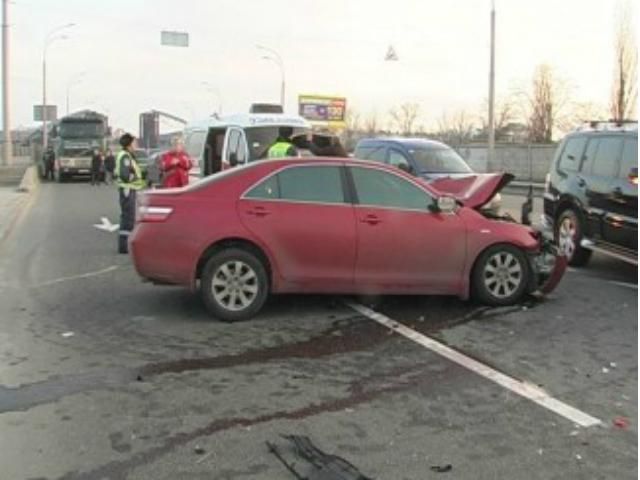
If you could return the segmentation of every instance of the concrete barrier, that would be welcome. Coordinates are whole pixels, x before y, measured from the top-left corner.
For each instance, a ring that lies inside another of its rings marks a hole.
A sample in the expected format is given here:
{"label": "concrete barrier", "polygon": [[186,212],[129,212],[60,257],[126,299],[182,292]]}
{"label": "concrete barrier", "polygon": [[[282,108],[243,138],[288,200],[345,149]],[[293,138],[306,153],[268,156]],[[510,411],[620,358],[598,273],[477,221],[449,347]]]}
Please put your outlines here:
{"label": "concrete barrier", "polygon": [[39,178],[36,166],[32,165],[26,169],[18,187],[16,191],[30,193],[34,191],[38,187],[39,183]]}

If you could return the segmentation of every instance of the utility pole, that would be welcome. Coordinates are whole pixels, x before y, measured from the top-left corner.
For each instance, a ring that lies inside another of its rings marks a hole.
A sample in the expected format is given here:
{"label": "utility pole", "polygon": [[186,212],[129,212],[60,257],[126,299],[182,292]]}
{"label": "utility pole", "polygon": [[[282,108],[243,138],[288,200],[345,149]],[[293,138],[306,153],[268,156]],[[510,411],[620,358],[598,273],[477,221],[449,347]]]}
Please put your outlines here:
{"label": "utility pole", "polygon": [[495,89],[494,85],[495,81],[495,2],[492,0],[492,6],[490,18],[490,39],[490,63],[489,86],[489,98],[488,127],[488,169],[492,170],[494,166],[495,154],[495,134],[494,117]]}
{"label": "utility pole", "polygon": [[5,165],[11,165],[13,160],[10,113],[10,87],[9,64],[9,39],[8,6],[9,0],[3,0],[2,46],[2,80],[3,86],[2,90],[3,112],[3,135],[4,139],[3,148],[3,156]]}

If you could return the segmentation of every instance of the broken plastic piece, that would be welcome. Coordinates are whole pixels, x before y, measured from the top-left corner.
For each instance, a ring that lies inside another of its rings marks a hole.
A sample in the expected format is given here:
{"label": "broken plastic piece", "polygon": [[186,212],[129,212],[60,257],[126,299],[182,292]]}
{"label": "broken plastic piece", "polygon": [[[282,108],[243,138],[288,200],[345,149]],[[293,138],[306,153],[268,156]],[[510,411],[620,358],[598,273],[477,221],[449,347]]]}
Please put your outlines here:
{"label": "broken plastic piece", "polygon": [[432,471],[440,473],[444,473],[448,472],[452,470],[452,466],[451,464],[447,464],[442,466],[438,465],[432,466],[430,467]]}
{"label": "broken plastic piece", "polygon": [[65,338],[67,338],[71,337],[75,335],[75,333],[71,331],[67,332],[61,333],[61,336]]}
{"label": "broken plastic piece", "polygon": [[613,425],[618,428],[626,430],[629,426],[630,423],[628,418],[624,417],[616,417],[613,421]]}

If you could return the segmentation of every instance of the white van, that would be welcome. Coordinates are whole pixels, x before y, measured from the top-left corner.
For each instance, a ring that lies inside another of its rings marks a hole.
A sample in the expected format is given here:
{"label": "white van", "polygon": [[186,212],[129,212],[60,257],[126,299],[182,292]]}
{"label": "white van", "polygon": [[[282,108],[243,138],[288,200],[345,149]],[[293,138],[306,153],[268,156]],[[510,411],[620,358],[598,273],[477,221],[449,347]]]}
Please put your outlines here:
{"label": "white van", "polygon": [[233,166],[265,158],[269,149],[277,139],[280,127],[292,127],[294,136],[304,134],[311,131],[311,124],[301,116],[273,113],[249,113],[232,115],[221,117],[212,117],[200,122],[189,124],[185,127],[184,134],[185,149],[191,158],[199,167],[198,175],[204,177]]}

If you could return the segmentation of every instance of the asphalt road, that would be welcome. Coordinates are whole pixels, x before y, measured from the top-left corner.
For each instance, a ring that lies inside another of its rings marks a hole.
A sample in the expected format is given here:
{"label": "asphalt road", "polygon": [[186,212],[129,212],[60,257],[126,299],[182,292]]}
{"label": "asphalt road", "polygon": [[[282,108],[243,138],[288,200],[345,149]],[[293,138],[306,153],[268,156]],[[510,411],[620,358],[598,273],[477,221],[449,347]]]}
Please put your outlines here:
{"label": "asphalt road", "polygon": [[[488,309],[452,298],[418,297],[378,299],[374,307],[389,317],[446,344],[496,370],[544,389],[551,397],[603,421],[601,426],[581,428],[565,417],[516,394],[355,312],[336,297],[285,296],[272,300],[264,314],[249,322],[227,325],[209,318],[198,298],[181,289],[140,283],[127,257],[116,255],[116,236],[93,228],[102,216],[117,220],[116,194],[111,188],[78,184],[43,184],[33,204],[0,247],[0,479],[294,479],[268,450],[265,441],[276,442],[287,456],[291,454],[280,434],[307,434],[322,450],[345,457],[367,475],[377,479],[637,479],[637,269],[599,256],[590,268],[569,271],[558,290],[546,300],[507,309]],[[438,474],[430,467],[449,465],[450,471]],[[506,198],[508,206],[520,200]]]}

